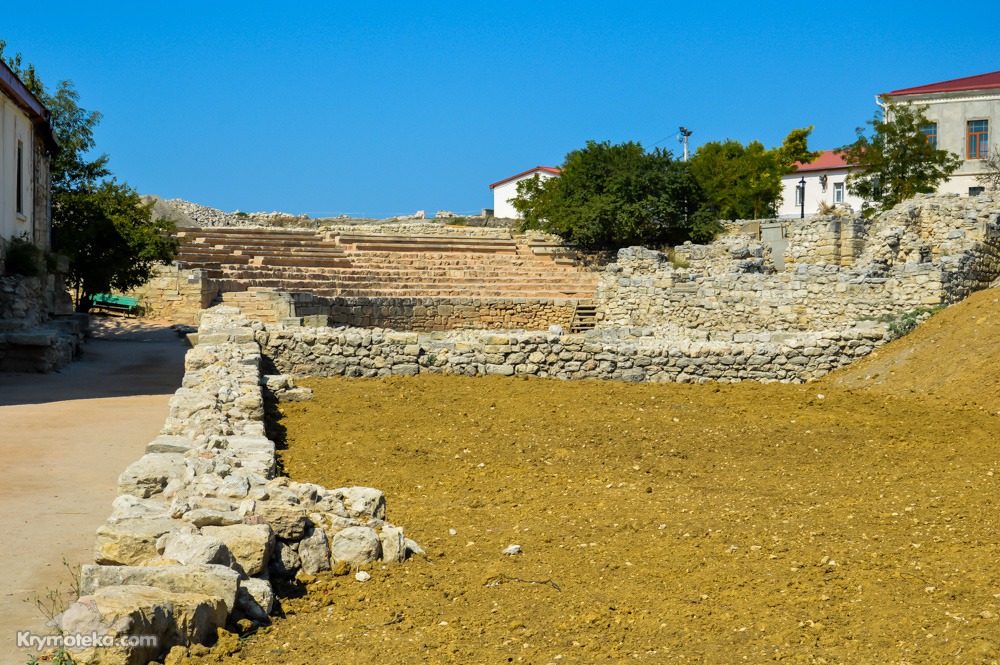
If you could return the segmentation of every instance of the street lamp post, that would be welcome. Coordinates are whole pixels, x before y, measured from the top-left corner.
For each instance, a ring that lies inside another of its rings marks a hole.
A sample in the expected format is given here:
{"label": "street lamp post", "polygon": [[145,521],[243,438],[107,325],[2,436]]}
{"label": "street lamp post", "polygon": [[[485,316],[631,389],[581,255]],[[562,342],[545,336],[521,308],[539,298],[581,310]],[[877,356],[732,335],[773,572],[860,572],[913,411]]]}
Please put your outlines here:
{"label": "street lamp post", "polygon": [[805,192],[806,182],[804,177],[799,181],[798,185],[800,192],[800,219],[804,219],[805,197]]}

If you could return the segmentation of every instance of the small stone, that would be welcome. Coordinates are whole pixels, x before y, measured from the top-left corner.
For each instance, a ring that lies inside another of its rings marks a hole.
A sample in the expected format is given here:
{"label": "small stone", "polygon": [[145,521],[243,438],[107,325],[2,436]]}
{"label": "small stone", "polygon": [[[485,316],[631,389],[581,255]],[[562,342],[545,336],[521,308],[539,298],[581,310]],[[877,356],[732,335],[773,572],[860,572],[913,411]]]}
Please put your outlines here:
{"label": "small stone", "polygon": [[518,554],[522,554],[522,549],[520,545],[516,544],[512,544],[503,550],[502,554],[509,556],[513,556]]}
{"label": "small stone", "polygon": [[364,571],[360,571],[355,575],[355,579],[359,582],[363,583],[368,581],[371,579],[371,575]]}

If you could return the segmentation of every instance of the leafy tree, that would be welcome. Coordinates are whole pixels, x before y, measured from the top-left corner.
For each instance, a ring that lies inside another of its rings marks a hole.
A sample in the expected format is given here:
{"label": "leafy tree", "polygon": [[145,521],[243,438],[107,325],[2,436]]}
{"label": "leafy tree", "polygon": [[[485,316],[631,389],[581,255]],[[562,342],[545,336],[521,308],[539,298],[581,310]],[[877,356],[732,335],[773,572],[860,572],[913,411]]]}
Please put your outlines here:
{"label": "leafy tree", "polygon": [[700,212],[705,198],[686,164],[674,160],[670,152],[658,149],[647,153],[639,143],[631,142],[614,145],[588,141],[585,148],[568,153],[559,177],[542,180],[537,177],[520,182],[513,205],[523,218],[522,228],[536,228],[557,234],[567,240],[590,249],[614,249],[626,246],[681,242],[688,239],[702,242],[710,240],[717,231],[715,220]]}
{"label": "leafy tree", "polygon": [[870,133],[863,126],[856,129],[857,139],[854,143],[840,148],[836,151],[857,169],[846,178],[847,189],[863,200],[862,211],[866,216],[889,209],[897,204],[920,193],[931,193],[960,166],[961,161],[955,154],[931,146],[921,128],[931,123],[924,114],[926,107],[888,103],[881,117],[878,112],[869,123]]}
{"label": "leafy tree", "polygon": [[79,106],[79,94],[70,81],[62,81],[52,94],[45,88],[33,65],[23,63],[21,53],[4,58],[5,41],[0,40],[0,56],[51,112],[50,122],[60,149],[51,157],[52,249],[69,257],[70,278],[76,289],[78,311],[89,311],[93,294],[112,290],[127,290],[147,282],[157,264],[170,263],[176,253],[177,241],[170,233],[176,229],[172,221],[152,218],[152,204],[143,204],[137,192],[126,184],[119,184],[110,174],[107,154],[91,155],[95,145],[93,132],[101,117],[100,113],[86,110]]}
{"label": "leafy tree", "polygon": [[709,208],[720,218],[733,220],[740,219],[757,219],[775,215],[781,198],[782,185],[781,177],[796,170],[795,162],[807,163],[816,159],[819,153],[808,151],[808,137],[814,127],[793,129],[779,146],[767,150],[758,140],[745,145],[731,139],[721,142],[710,142],[700,146],[691,159],[691,168],[707,198]]}

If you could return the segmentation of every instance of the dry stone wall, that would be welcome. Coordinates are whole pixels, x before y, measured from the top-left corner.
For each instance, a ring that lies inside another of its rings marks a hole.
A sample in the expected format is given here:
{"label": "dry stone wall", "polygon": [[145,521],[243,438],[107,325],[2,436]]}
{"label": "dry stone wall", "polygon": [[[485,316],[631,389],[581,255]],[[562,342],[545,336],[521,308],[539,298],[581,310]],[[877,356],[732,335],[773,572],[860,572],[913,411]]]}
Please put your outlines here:
{"label": "dry stone wall", "polygon": [[188,325],[195,325],[199,312],[208,307],[219,292],[219,286],[214,280],[206,279],[202,270],[183,270],[174,265],[159,266],[153,277],[144,285],[125,294],[137,298],[145,316],[151,318],[163,319]]}
{"label": "dry stone wall", "polygon": [[43,279],[38,277],[0,276],[0,372],[49,372],[65,366],[78,354],[87,328],[85,317],[71,315],[52,316],[54,292],[54,278]]}
{"label": "dry stone wall", "polygon": [[287,376],[261,375],[261,350],[255,339],[264,325],[240,318],[236,309],[219,307],[205,313],[198,335],[198,345],[186,354],[184,383],[170,400],[170,412],[160,435],[146,446],[146,454],[120,474],[118,496],[107,523],[98,529],[94,564],[82,567],[81,596],[59,619],[63,635],[88,635],[97,627],[110,639],[155,634],[158,644],[70,649],[77,663],[144,662],[163,657],[173,646],[201,643],[214,638],[217,628],[245,619],[256,625],[266,622],[274,604],[273,579],[380,561],[398,562],[421,549],[404,535],[402,529],[386,521],[386,496],[375,488],[353,487],[329,489],[276,476],[275,445],[263,428],[265,389],[288,399],[308,399],[308,392],[294,387]]}
{"label": "dry stone wall", "polygon": [[687,245],[677,249],[674,257],[640,248],[623,249],[602,275],[596,299],[601,328],[648,326],[676,330],[747,331],[807,331],[841,327],[862,320],[920,308],[957,302],[975,290],[987,287],[1000,273],[1000,205],[987,196],[973,198],[944,195],[910,200],[863,227],[850,219],[814,218],[794,225],[786,255],[786,269],[776,273],[765,248],[746,238],[724,239],[707,247]]}
{"label": "dry stone wall", "polygon": [[885,324],[869,323],[831,332],[793,334],[771,333],[703,333],[695,338],[662,338],[647,330],[591,331],[585,334],[457,332],[425,334],[396,332],[377,329],[269,325],[255,333],[265,356],[280,372],[295,376],[317,376],[378,377],[427,373],[468,375],[526,375],[567,379],[602,379],[638,382],[734,382],[746,380],[800,382],[816,378],[867,354],[888,340]]}

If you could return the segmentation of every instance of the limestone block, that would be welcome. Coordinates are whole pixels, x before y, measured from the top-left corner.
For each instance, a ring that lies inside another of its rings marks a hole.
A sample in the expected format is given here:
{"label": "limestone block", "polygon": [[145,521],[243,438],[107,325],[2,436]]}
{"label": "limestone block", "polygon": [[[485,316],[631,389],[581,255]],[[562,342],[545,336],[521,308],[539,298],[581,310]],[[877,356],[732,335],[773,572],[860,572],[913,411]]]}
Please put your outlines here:
{"label": "limestone block", "polygon": [[275,537],[271,527],[265,524],[237,524],[228,526],[208,526],[201,529],[203,535],[218,539],[226,545],[244,572],[250,576],[257,575],[265,571],[275,545]]}
{"label": "limestone block", "polygon": [[232,553],[223,541],[217,538],[197,533],[189,533],[180,532],[166,534],[159,539],[156,544],[156,549],[164,558],[178,561],[184,565],[207,564],[221,565],[235,568],[236,561]]}
{"label": "limestone block", "polygon": [[302,571],[308,574],[314,575],[322,571],[327,571],[331,570],[330,559],[330,546],[324,529],[320,526],[310,526],[305,537],[299,542],[298,551]]}
{"label": "limestone block", "polygon": [[406,554],[406,546],[402,528],[393,526],[386,525],[381,528],[379,536],[382,554],[382,560],[388,562],[401,562],[405,560]]}
{"label": "limestone block", "polygon": [[136,518],[119,520],[114,523],[105,524],[98,528],[94,557],[96,564],[113,565],[137,565],[158,555],[156,544],[158,539],[166,533],[188,526],[184,522],[167,518]]}
{"label": "limestone block", "polygon": [[182,475],[185,468],[185,459],[183,455],[175,453],[149,453],[127,467],[118,480],[118,494],[130,494],[142,498],[147,498],[162,491],[169,481]]}
{"label": "limestone block", "polygon": [[242,614],[251,619],[260,622],[266,622],[273,607],[275,595],[269,580],[251,577],[240,581],[237,596],[237,615]]}
{"label": "limestone block", "polygon": [[339,499],[352,517],[362,519],[384,519],[386,511],[386,500],[383,492],[375,488],[354,486],[356,487],[340,488],[332,490],[334,496]]}
{"label": "limestone block", "polygon": [[270,526],[276,536],[288,540],[298,540],[304,536],[307,524],[307,515],[305,510],[301,505],[273,499],[256,501],[255,514],[259,516]]}
{"label": "limestone block", "polygon": [[381,556],[381,544],[378,534],[371,528],[358,526],[346,528],[335,535],[331,546],[331,561],[335,563],[345,562],[351,565],[362,565],[378,560]]}
{"label": "limestone block", "polygon": [[110,586],[133,585],[148,586],[176,593],[201,593],[222,599],[226,606],[227,612],[232,610],[235,606],[239,576],[237,572],[228,567],[215,565],[171,566],[144,567],[140,566],[109,566],[88,564],[81,567],[80,574],[80,596],[92,595],[97,589]]}
{"label": "limestone block", "polygon": [[84,596],[70,606],[60,617],[60,629],[63,635],[86,636],[93,635],[117,637],[151,635],[157,638],[157,645],[144,645],[140,642],[130,646],[94,647],[70,650],[75,662],[81,665],[130,665],[149,662],[175,645],[204,644],[215,638],[217,629],[226,624],[226,606],[222,599],[200,593],[175,593],[148,586],[129,585],[98,588],[93,594]]}

